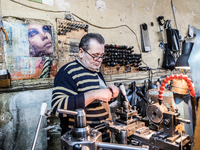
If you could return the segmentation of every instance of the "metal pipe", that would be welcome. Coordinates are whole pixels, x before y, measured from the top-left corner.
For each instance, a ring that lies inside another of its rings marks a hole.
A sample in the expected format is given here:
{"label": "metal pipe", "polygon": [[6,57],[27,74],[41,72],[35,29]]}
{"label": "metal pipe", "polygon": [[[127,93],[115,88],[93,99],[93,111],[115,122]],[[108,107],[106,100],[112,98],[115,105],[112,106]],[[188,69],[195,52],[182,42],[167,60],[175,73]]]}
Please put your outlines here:
{"label": "metal pipe", "polygon": [[149,149],[144,147],[138,146],[134,146],[119,144],[115,144],[103,142],[97,142],[96,145],[97,143],[97,148],[104,148],[116,150],[147,150]]}
{"label": "metal pipe", "polygon": [[41,109],[40,116],[37,128],[35,136],[32,147],[32,150],[36,149],[35,148],[36,143],[38,136],[41,124],[43,115],[44,115],[46,110],[47,104],[48,103],[42,103]]}

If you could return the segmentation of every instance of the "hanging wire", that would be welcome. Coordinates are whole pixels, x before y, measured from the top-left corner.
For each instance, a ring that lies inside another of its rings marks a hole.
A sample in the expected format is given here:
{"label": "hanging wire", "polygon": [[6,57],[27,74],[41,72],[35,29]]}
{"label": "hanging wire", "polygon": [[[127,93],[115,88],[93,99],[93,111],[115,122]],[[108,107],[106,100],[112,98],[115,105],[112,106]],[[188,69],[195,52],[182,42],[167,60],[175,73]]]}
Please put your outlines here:
{"label": "hanging wire", "polygon": [[[121,25],[110,27],[104,27],[96,25],[91,23],[86,20],[83,19],[77,15],[73,13],[71,13],[71,14],[79,19],[84,22],[94,27],[102,29],[114,29],[122,27],[125,27],[129,29],[135,36],[137,43],[137,44],[140,54],[142,54],[141,48],[140,47],[138,38],[136,33],[127,25]],[[29,8],[37,10],[49,12],[56,13],[65,13],[69,11],[57,11],[42,9],[34,7],[18,2],[14,0],[10,0],[13,2]],[[142,62],[148,67],[148,66],[144,61],[142,58]]]}

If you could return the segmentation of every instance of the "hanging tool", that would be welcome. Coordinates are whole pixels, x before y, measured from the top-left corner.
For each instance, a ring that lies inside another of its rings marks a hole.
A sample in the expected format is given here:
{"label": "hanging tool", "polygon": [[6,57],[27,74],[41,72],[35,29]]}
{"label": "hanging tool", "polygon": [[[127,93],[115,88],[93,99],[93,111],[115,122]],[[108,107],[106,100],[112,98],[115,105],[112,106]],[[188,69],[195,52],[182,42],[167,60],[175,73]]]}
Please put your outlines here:
{"label": "hanging tool", "polygon": [[7,43],[9,41],[8,36],[4,28],[3,27],[3,23],[1,19],[0,22],[0,30],[2,30],[4,32]]}
{"label": "hanging tool", "polygon": [[161,25],[162,27],[165,23],[164,16],[159,16],[158,15],[157,20],[159,27],[160,31],[158,32],[159,40],[160,41],[159,48],[160,46],[163,50],[164,52],[164,36],[163,38],[164,34],[163,36],[163,30],[161,29]]}
{"label": "hanging tool", "polygon": [[144,23],[140,25],[141,33],[141,37],[142,47],[142,51],[145,52],[150,52],[151,50],[150,39],[149,38],[148,27],[146,23]]}
{"label": "hanging tool", "polygon": [[[165,16],[159,16],[158,15],[157,20],[159,27],[160,31],[162,31],[161,27],[159,26],[163,26],[165,22],[164,17]],[[164,21],[164,22],[163,23],[163,21]]]}
{"label": "hanging tool", "polygon": [[40,114],[40,116],[37,128],[34,140],[32,147],[32,149],[30,150],[34,150],[35,148],[36,143],[37,139],[41,124],[42,120],[42,118],[44,115],[46,110],[47,104],[48,103],[42,103]]}

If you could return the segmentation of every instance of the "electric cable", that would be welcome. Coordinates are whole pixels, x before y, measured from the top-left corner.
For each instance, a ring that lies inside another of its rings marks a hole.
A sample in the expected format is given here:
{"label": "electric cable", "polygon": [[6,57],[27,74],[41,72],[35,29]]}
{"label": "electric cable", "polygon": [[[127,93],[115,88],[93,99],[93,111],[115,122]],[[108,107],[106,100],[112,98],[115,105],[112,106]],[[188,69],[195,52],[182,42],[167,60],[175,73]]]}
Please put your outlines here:
{"label": "electric cable", "polygon": [[24,4],[20,2],[18,2],[14,0],[9,0],[13,2],[21,5],[29,8],[38,10],[43,11],[57,13],[62,13],[62,12],[66,13],[68,11],[59,11],[47,10],[38,8]]}
{"label": "electric cable", "polygon": [[[18,2],[14,0],[9,0],[11,1],[18,4],[23,6],[26,7],[37,10],[42,11],[54,13],[64,13],[68,12],[82,21],[85,22],[90,25],[97,28],[104,29],[114,29],[122,27],[126,27],[127,28],[135,35],[137,43],[138,49],[139,47],[140,54],[142,54],[141,48],[140,47],[138,38],[136,33],[127,25],[120,25],[112,27],[104,27],[93,24],[83,19],[77,15],[73,13],[71,13],[68,11],[61,11],[47,10],[38,8],[24,4],[20,2]],[[138,80],[150,78],[152,79],[153,78],[153,74],[156,74],[152,72],[152,68],[149,72],[149,76],[148,77],[144,77],[139,79],[135,79],[133,80]],[[31,87],[27,88],[23,89],[24,88],[16,89],[8,91],[6,92],[10,92],[24,90],[34,90],[34,88],[29,88]],[[171,1],[171,5],[173,13],[174,19],[175,20],[176,28],[177,28],[176,20],[173,8],[173,4],[172,0]],[[121,78],[117,78],[119,79],[109,80],[112,81],[116,81],[120,79],[121,80],[132,80],[134,79]],[[50,87],[45,85],[45,86],[40,87],[40,89],[50,88],[54,87],[51,85]],[[143,60],[142,58],[142,62],[148,67],[148,66]],[[23,18],[15,17],[15,18],[19,19],[24,20]],[[3,91],[2,92],[3,94]]]}
{"label": "electric cable", "polygon": [[[101,29],[114,29],[122,27],[126,27],[127,28],[134,34],[137,42],[137,44],[140,54],[142,54],[141,48],[140,47],[138,38],[136,33],[127,25],[120,25],[112,27],[105,27],[99,26],[89,22],[88,21],[83,19],[77,15],[73,13],[70,13],[74,16],[84,22],[94,27]],[[68,11],[58,11],[46,10],[37,8],[30,6],[27,5],[19,2],[14,1],[16,0],[11,0],[11,1],[24,6],[29,8],[38,10],[43,11],[55,13],[65,13]],[[153,77],[153,73],[151,69],[149,72],[149,79],[153,80],[152,79]],[[144,64],[148,67],[149,67],[144,61],[142,58],[141,59],[143,63]],[[127,80],[127,78],[120,78],[120,79],[121,80],[125,79]],[[143,79],[147,79],[147,77],[143,77],[145,78],[141,78]],[[119,80],[119,79],[117,79],[115,80],[111,80],[114,81]],[[133,79],[129,79],[128,80],[132,80]],[[140,78],[139,80],[141,80]]]}
{"label": "electric cable", "polygon": [[[138,40],[136,33],[127,25],[120,25],[112,27],[102,27],[91,23],[83,19],[77,15],[73,13],[70,13],[82,21],[85,22],[90,25],[97,28],[104,29],[113,29],[121,27],[126,27],[133,33],[135,33],[133,34],[137,37],[136,38],[138,44],[138,47],[140,51],[141,54],[141,51]],[[33,7],[22,3],[18,2],[14,0],[11,0],[11,1],[24,6],[29,8],[38,10],[43,11],[56,13],[60,13],[64,12],[65,13],[69,11],[55,11],[42,9]]]}
{"label": "electric cable", "polygon": [[[138,38],[136,33],[127,25],[120,25],[112,27],[104,27],[96,25],[91,23],[86,20],[83,19],[77,15],[73,13],[71,13],[71,14],[79,19],[84,22],[94,27],[102,29],[113,29],[122,27],[126,27],[127,28],[135,35],[137,43],[138,48],[140,52],[141,55],[142,53],[141,49],[140,47]],[[57,13],[64,13],[62,12],[66,13],[68,11],[56,11],[41,9],[37,8],[21,3],[14,0],[10,0],[13,2],[29,8],[38,10],[43,11]],[[145,63],[143,59],[142,58],[142,62],[148,67],[149,66]]]}

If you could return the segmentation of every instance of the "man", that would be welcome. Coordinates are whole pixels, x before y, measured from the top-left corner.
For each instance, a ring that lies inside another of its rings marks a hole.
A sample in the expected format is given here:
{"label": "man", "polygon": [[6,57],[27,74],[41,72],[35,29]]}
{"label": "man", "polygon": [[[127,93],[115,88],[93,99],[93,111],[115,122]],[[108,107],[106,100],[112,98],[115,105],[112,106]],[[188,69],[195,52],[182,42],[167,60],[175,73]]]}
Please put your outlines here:
{"label": "man", "polygon": [[111,98],[117,98],[119,91],[117,87],[113,85],[106,87],[105,81],[101,73],[97,71],[101,65],[103,60],[104,50],[104,38],[100,34],[94,33],[89,33],[84,35],[80,42],[79,47],[79,55],[78,59],[63,66],[58,72],[55,78],[54,82],[54,86],[52,98],[52,109],[54,114],[60,118],[60,125],[62,129],[61,135],[68,131],[73,125],[74,119],[73,121],[73,116],[68,115],[64,114],[58,114],[57,109],[77,110],[77,108],[81,108],[85,109],[86,115],[87,124],[93,127],[100,124],[104,120],[108,118],[109,114],[108,110],[106,110],[103,106],[101,102],[107,103],[107,106]]}

